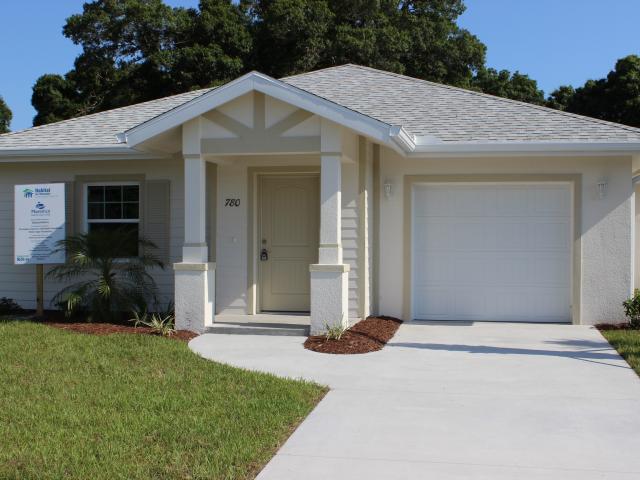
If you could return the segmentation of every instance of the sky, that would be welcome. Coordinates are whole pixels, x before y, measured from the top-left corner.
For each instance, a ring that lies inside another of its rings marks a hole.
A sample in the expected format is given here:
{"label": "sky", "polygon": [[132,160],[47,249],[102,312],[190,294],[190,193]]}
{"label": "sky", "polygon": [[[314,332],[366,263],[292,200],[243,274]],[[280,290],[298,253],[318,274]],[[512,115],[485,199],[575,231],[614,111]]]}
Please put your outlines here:
{"label": "sky", "polygon": [[[589,78],[602,78],[612,69],[617,59],[630,54],[640,54],[640,35],[637,30],[640,17],[640,0],[466,0],[467,10],[459,19],[459,24],[477,36],[487,47],[487,65],[497,69],[519,70],[537,80],[540,87],[548,94],[560,85],[580,86]],[[0,93],[13,112],[12,131],[31,127],[35,112],[30,103],[32,87],[38,77],[46,72],[63,74],[73,67],[74,58],[81,50],[61,34],[66,17],[81,11],[84,0],[0,0],[0,43],[2,50],[0,61]],[[198,0],[164,0],[172,6],[197,6]]]}

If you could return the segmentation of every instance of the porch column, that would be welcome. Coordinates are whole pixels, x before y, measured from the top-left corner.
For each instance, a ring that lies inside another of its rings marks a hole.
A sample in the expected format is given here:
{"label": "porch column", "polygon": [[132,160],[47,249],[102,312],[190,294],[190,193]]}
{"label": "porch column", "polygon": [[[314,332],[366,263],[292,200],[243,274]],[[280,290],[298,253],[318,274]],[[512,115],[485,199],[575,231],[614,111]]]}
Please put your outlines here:
{"label": "porch column", "polygon": [[183,125],[184,189],[184,242],[182,250],[182,261],[174,264],[175,282],[175,300],[176,328],[201,332],[213,324],[215,297],[215,264],[208,261],[208,248],[206,242],[205,208],[206,204],[206,162],[200,153],[200,129],[199,118]]}
{"label": "porch column", "polygon": [[321,187],[319,264],[310,265],[311,285],[311,334],[320,334],[326,332],[327,327],[339,326],[348,327],[348,279],[349,265],[343,264],[341,237],[341,189],[342,155],[341,128],[332,122],[323,119],[321,130]]}

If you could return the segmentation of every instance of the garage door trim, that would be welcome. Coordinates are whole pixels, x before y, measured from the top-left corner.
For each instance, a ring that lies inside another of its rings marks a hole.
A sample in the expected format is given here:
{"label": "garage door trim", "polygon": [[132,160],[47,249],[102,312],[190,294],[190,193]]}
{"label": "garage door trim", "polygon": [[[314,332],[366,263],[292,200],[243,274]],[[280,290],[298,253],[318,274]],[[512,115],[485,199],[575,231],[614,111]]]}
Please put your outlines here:
{"label": "garage door trim", "polygon": [[403,297],[403,315],[405,319],[413,319],[413,301],[412,297],[413,287],[412,283],[413,275],[412,267],[413,245],[413,191],[416,184],[434,183],[453,184],[494,183],[519,184],[567,183],[571,185],[573,209],[572,215],[573,233],[572,253],[571,312],[571,319],[573,324],[580,324],[581,261],[581,210],[582,174],[539,174],[526,174],[524,175],[405,175],[404,180],[404,229],[403,256],[404,260]]}

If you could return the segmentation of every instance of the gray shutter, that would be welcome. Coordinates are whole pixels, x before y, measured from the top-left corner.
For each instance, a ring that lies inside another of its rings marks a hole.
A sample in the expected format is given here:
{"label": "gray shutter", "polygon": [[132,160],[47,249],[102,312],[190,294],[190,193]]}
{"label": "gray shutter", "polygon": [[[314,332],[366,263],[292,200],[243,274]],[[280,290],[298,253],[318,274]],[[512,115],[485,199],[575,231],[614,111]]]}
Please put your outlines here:
{"label": "gray shutter", "polygon": [[157,257],[167,265],[170,260],[170,180],[151,180],[145,182],[143,208],[143,236],[148,240],[154,243],[158,248],[154,252]]}
{"label": "gray shutter", "polygon": [[75,189],[75,181],[66,181],[65,184],[65,236],[68,237],[74,235],[76,232],[75,224],[76,218],[74,207],[75,209],[75,198],[76,194]]}

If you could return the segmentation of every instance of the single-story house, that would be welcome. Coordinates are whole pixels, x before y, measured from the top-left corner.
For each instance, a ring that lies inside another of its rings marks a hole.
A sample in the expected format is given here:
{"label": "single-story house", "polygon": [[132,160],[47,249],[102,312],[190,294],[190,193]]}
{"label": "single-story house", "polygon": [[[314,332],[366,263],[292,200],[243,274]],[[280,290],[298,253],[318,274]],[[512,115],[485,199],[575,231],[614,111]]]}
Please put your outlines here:
{"label": "single-story house", "polygon": [[[255,71],[219,87],[200,90],[50,124],[0,136],[0,296],[12,297],[25,307],[34,308],[34,266],[13,265],[13,185],[43,182],[65,182],[67,234],[126,225],[155,242],[171,269],[153,272],[163,298],[175,301],[177,327],[203,331],[224,314],[253,315],[262,312],[309,312],[313,332],[378,313],[416,320],[559,322],[587,324],[623,321],[622,302],[638,283],[635,175],[640,171],[640,129],[589,118],[355,65],[344,65],[276,80]],[[44,300],[49,301],[60,286],[47,281]]]}

